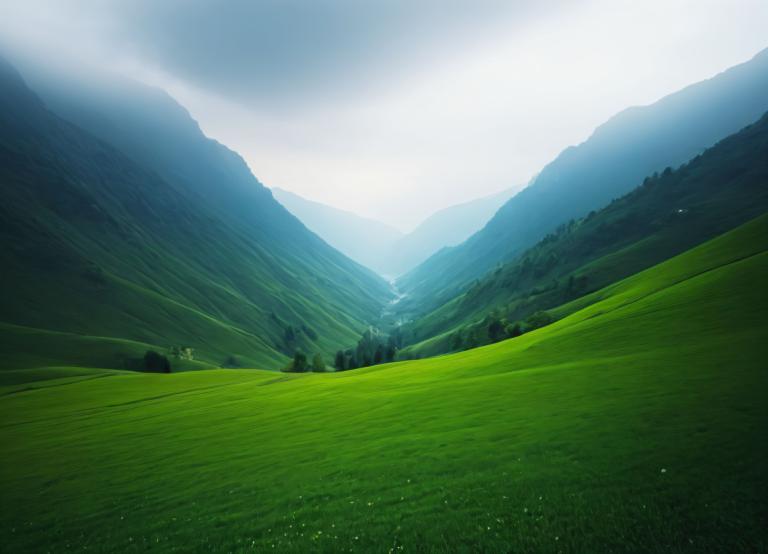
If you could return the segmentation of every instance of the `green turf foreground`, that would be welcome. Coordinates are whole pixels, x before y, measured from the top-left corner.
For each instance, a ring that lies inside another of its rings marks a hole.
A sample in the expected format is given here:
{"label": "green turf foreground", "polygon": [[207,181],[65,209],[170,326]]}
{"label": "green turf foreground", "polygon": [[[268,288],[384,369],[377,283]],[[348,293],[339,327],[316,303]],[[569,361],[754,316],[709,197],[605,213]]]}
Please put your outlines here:
{"label": "green turf foreground", "polygon": [[0,466],[2,551],[10,552],[278,551],[283,552],[766,552],[768,378],[766,337],[768,220],[763,218],[598,293],[563,311],[570,314],[551,326],[502,343],[454,355],[337,374],[284,375],[260,371],[218,370],[167,375],[49,369],[39,370],[27,383],[17,376],[0,389]]}

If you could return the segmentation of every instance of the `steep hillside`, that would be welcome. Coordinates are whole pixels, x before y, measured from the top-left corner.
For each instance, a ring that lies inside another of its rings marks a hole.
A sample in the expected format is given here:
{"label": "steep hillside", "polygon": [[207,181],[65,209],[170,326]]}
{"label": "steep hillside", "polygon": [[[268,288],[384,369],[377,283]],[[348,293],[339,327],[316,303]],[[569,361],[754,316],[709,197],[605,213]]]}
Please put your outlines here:
{"label": "steep hillside", "polygon": [[[13,68],[0,63],[0,181],[3,201],[0,205],[3,271],[0,316],[3,333],[73,333],[72,357],[66,356],[57,363],[78,363],[86,357],[91,365],[122,368],[132,364],[132,349],[104,349],[101,357],[82,353],[74,346],[81,337],[93,342],[121,339],[151,345],[162,351],[171,346],[191,346],[205,364],[280,366],[296,348],[327,352],[349,342],[378,314],[389,293],[385,282],[325,244],[279,205],[252,176],[238,155],[204,137],[185,111],[164,94],[148,90],[129,104],[131,89],[112,96],[115,104],[126,107],[122,116],[110,120],[108,111],[100,112],[98,128],[127,154],[53,115],[26,86]],[[26,365],[47,364],[46,348],[53,343],[41,336],[33,352],[23,352]],[[17,352],[4,350],[4,356],[11,359]],[[2,343],[13,345],[15,339],[5,337]]]}
{"label": "steep hillside", "polygon": [[764,549],[768,486],[764,460],[768,453],[766,393],[768,389],[766,326],[768,263],[768,221],[765,217],[599,293],[584,307],[552,325],[516,339],[454,355],[337,374],[283,376],[257,371],[205,371],[175,375],[95,374],[64,367],[35,374],[36,382],[2,387],[0,482],[0,528],[6,549],[16,552],[79,550],[114,552],[181,549],[220,552],[275,550],[279,552],[413,550],[508,552],[759,552]]}
{"label": "steep hillside", "polygon": [[288,191],[273,187],[272,191],[277,201],[329,244],[354,260],[384,275],[391,273],[388,257],[392,247],[403,235],[400,231],[384,223],[364,217],[320,203],[311,201]]}
{"label": "steep hillside", "polygon": [[401,275],[409,271],[443,248],[460,244],[482,228],[493,216],[496,212],[514,193],[518,189],[508,189],[499,193],[446,208],[437,212],[425,220],[412,231],[395,243],[388,260],[391,275]]}
{"label": "steep hillside", "polygon": [[695,156],[719,140],[755,121],[768,110],[768,53],[766,49],[748,62],[730,69],[708,80],[688,87],[649,106],[631,108],[619,114],[597,129],[586,142],[566,150],[540,173],[534,183],[508,201],[482,230],[458,247],[441,251],[398,281],[398,286],[409,296],[400,306],[406,311],[423,313],[434,309],[451,298],[472,280],[483,275],[499,263],[511,260],[563,223],[601,207],[639,185],[644,177],[669,166],[676,166]]}
{"label": "steep hillside", "polygon": [[404,326],[403,333],[409,343],[419,343],[402,354],[424,356],[486,344],[492,341],[488,328],[492,321],[500,319],[510,323],[523,319],[540,310],[546,310],[605,286],[673,256],[761,214],[768,211],[768,113],[754,124],[727,138],[680,168],[647,178],[639,188],[602,209],[561,227],[512,262],[505,264],[476,282],[455,299],[424,317]]}

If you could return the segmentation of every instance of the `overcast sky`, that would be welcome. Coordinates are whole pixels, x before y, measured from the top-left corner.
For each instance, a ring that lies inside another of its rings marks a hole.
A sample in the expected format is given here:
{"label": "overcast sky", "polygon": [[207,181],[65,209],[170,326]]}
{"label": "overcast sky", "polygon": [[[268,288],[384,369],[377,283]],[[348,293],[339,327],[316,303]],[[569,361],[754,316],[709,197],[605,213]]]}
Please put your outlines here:
{"label": "overcast sky", "polygon": [[764,0],[596,0],[572,1],[466,0],[242,0],[224,1],[166,0],[0,0],[0,34],[11,42],[36,46],[52,55],[95,63],[165,88],[191,111],[206,133],[241,153],[261,182],[408,229],[439,208],[524,184],[566,146],[585,140],[596,126],[626,106],[645,104],[748,59],[768,45],[768,3]]}

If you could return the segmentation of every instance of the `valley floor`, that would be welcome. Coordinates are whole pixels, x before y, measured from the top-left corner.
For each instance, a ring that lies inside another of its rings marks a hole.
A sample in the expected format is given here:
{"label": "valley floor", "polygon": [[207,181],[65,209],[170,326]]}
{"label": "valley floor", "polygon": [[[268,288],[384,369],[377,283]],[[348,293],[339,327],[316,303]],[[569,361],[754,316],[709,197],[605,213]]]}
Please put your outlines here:
{"label": "valley floor", "polygon": [[760,552],[767,551],[768,475],[767,333],[768,221],[765,217],[578,302],[555,324],[508,341],[454,355],[333,374],[279,374],[254,370],[219,370],[160,375],[58,368],[37,370],[34,379],[7,372],[1,388],[0,523],[4,552],[86,551],[103,552],[192,551],[559,552]]}

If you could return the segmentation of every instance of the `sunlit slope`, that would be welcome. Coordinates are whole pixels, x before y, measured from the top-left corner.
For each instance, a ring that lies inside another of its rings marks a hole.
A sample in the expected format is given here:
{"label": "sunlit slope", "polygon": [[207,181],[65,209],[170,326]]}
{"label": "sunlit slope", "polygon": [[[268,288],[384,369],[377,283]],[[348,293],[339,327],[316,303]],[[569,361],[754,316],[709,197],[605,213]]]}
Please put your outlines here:
{"label": "sunlit slope", "polygon": [[397,306],[400,313],[420,315],[435,309],[458,294],[477,278],[482,278],[499,264],[511,261],[570,219],[582,217],[633,190],[647,176],[684,163],[714,144],[760,118],[768,109],[768,50],[763,50],[748,62],[733,67],[709,79],[689,86],[650,105],[633,107],[620,112],[598,127],[585,142],[566,149],[540,172],[532,184],[516,195],[501,208],[484,228],[457,247],[441,251],[398,280],[399,289],[409,295]]}
{"label": "sunlit slope", "polygon": [[597,294],[588,305],[562,308],[571,314],[551,326],[502,343],[454,355],[335,374],[282,375],[257,371],[206,371],[171,375],[123,374],[4,387],[0,408],[2,535],[9,551],[63,550],[134,551],[181,549],[220,552],[274,549],[281,551],[418,551],[589,552],[748,552],[766,550],[764,519],[768,489],[764,463],[768,450],[768,386],[766,324],[768,261],[768,219],[764,217]]}
{"label": "sunlit slope", "polygon": [[476,282],[461,294],[432,312],[407,323],[400,330],[409,346],[400,357],[423,357],[489,343],[488,323],[485,319],[491,312],[511,322],[524,319],[539,310],[549,310],[591,292],[598,290],[683,252],[736,227],[768,211],[768,113],[755,123],[728,137],[681,167],[645,179],[643,185],[588,216],[561,227],[510,263],[503,265]]}

